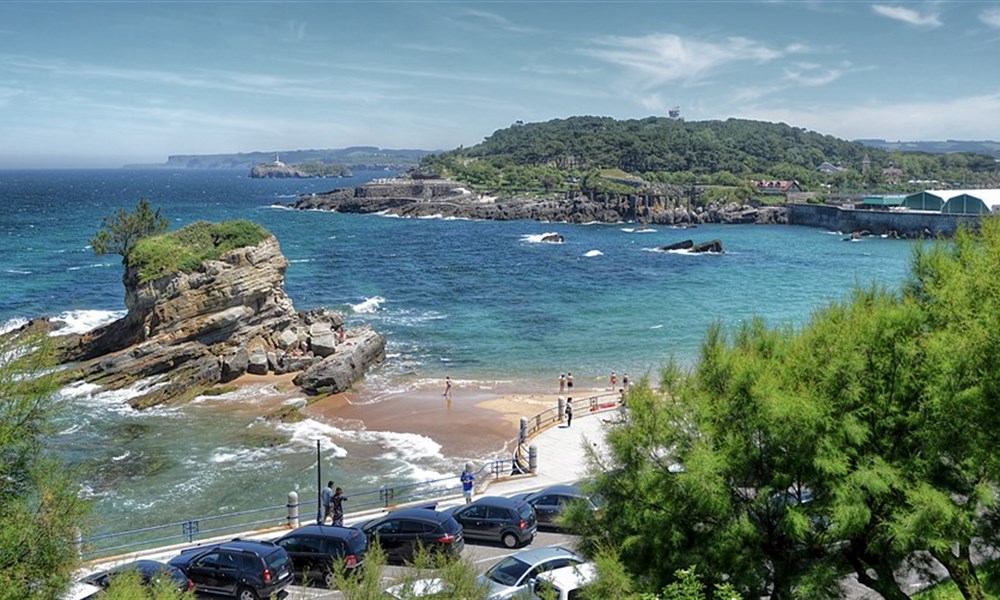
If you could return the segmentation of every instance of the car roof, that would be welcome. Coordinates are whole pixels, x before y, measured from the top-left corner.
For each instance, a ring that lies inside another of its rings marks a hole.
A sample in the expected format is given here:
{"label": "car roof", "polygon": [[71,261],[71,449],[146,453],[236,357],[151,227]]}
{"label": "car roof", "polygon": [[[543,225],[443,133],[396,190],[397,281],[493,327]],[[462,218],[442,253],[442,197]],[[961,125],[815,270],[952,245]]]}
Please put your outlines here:
{"label": "car roof", "polygon": [[589,562],[563,567],[562,567],[538,574],[538,579],[542,579],[550,582],[562,589],[567,590],[577,589],[594,581],[597,577],[597,572],[594,563]]}
{"label": "car roof", "polygon": [[533,493],[526,498],[534,499],[546,495],[555,494],[579,497],[583,498],[587,496],[576,486],[564,484],[557,485],[553,485]]}
{"label": "car roof", "polygon": [[382,517],[370,522],[370,523],[379,522],[389,518],[404,518],[428,521],[438,523],[442,523],[451,518],[451,515],[428,508],[406,508],[393,511]]}
{"label": "car roof", "polygon": [[479,504],[491,506],[499,506],[507,508],[515,508],[524,503],[524,500],[520,498],[512,498],[497,496],[485,496],[477,499],[471,503],[475,505]]}
{"label": "car roof", "polygon": [[511,556],[528,564],[535,564],[555,558],[564,557],[573,557],[577,558],[582,562],[583,559],[577,554],[571,550],[560,546],[532,548],[517,553]]}
{"label": "car roof", "polygon": [[352,527],[347,527],[328,525],[310,524],[298,528],[285,534],[284,538],[300,535],[312,535],[331,538],[342,539],[351,539],[363,533],[360,529]]}

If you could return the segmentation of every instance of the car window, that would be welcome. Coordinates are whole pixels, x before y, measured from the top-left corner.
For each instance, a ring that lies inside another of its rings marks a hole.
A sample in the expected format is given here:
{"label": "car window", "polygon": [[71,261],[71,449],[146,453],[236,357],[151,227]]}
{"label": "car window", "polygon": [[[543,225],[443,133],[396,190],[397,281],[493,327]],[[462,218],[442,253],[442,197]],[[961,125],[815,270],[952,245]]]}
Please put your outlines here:
{"label": "car window", "polygon": [[534,515],[534,511],[530,504],[525,503],[518,507],[518,514],[521,519],[526,520],[530,520]]}
{"label": "car window", "polygon": [[545,495],[538,498],[535,502],[535,504],[540,505],[553,505],[557,504],[555,497],[551,495]]}
{"label": "car window", "polygon": [[381,523],[377,525],[374,531],[381,534],[396,533],[400,530],[400,522],[395,519],[391,519]]}
{"label": "car window", "polygon": [[212,552],[207,554],[196,561],[195,565],[204,568],[218,568],[220,561],[220,557],[218,552]]}
{"label": "car window", "polygon": [[487,518],[494,520],[509,520],[511,517],[508,509],[501,507],[489,506],[487,513]]}
{"label": "car window", "polygon": [[321,552],[325,554],[338,556],[347,554],[344,542],[336,539],[323,539],[321,546]]}
{"label": "car window", "polygon": [[[277,570],[286,564],[288,557],[286,552],[280,549],[275,549],[274,551],[264,557],[264,561],[272,571]],[[259,559],[254,557],[254,561],[259,563]]]}
{"label": "car window", "polygon": [[486,518],[487,514],[487,507],[480,505],[471,505],[464,510],[459,514],[463,518]]}
{"label": "car window", "polygon": [[221,552],[219,559],[219,568],[227,570],[236,570],[238,567],[240,562],[238,556],[228,552]]}
{"label": "car window", "polygon": [[289,552],[302,552],[306,551],[303,543],[302,542],[303,538],[299,537],[292,537],[278,540],[275,543]]}
{"label": "car window", "polygon": [[300,552],[318,553],[322,551],[322,540],[314,537],[309,536],[307,537],[302,537],[299,542],[301,547]]}
{"label": "car window", "polygon": [[462,528],[458,521],[453,518],[449,518],[441,524],[441,528],[447,533],[450,533],[456,535],[461,532]]}
{"label": "car window", "polygon": [[420,521],[404,520],[400,522],[399,533],[416,534],[428,532],[432,530],[431,526]]}
{"label": "car window", "polygon": [[531,566],[515,557],[511,556],[498,563],[492,567],[486,572],[485,576],[489,579],[506,586],[514,586],[529,569]]}

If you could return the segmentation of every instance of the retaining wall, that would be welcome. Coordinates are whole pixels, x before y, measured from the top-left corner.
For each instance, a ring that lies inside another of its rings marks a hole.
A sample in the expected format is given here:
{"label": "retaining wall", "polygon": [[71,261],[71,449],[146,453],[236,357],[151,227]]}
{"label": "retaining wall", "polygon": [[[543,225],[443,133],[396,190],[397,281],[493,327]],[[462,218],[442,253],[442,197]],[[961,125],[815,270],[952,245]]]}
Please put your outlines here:
{"label": "retaining wall", "polygon": [[876,235],[894,232],[901,236],[912,237],[930,237],[941,236],[948,237],[954,235],[960,224],[977,228],[980,216],[908,211],[882,211],[850,209],[827,205],[801,204],[787,204],[788,223],[821,228],[848,233],[867,230]]}

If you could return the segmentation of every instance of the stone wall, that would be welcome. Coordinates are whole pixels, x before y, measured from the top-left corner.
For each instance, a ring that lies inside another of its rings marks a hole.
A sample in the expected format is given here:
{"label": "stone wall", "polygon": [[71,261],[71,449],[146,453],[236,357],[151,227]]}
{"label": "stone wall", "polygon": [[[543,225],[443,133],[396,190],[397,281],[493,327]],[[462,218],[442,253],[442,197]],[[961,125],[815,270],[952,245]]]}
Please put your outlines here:
{"label": "stone wall", "polygon": [[890,234],[894,232],[900,236],[911,237],[949,237],[955,234],[960,224],[964,224],[974,227],[978,226],[979,219],[978,215],[961,215],[906,211],[879,211],[850,209],[826,205],[800,204],[788,204],[787,211],[789,224],[817,227],[845,233],[867,231],[874,235]]}

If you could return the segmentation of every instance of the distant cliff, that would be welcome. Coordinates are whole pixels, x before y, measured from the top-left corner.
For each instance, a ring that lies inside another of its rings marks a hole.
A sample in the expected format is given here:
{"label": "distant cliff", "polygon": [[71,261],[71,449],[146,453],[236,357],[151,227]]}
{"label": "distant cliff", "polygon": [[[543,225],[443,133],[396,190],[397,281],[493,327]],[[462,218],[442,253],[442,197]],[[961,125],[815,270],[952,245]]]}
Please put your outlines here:
{"label": "distant cliff", "polygon": [[299,165],[309,163],[317,163],[345,165],[352,169],[377,169],[386,168],[402,170],[419,164],[422,159],[434,151],[415,149],[384,149],[376,147],[359,146],[337,149],[284,150],[226,154],[178,155],[169,156],[167,162],[161,164],[127,165],[127,167],[185,169],[250,169],[256,165],[273,161],[277,155],[287,164]]}
{"label": "distant cliff", "polygon": [[352,177],[352,171],[345,165],[316,163],[307,163],[299,165],[287,165],[282,163],[278,164],[274,162],[255,165],[251,170],[250,178],[311,178],[334,177]]}
{"label": "distant cliff", "polygon": [[560,221],[577,223],[600,222],[615,223],[627,221],[658,224],[738,223],[786,223],[784,206],[757,207],[738,203],[721,202],[692,208],[687,204],[685,189],[665,187],[663,193],[653,194],[583,193],[577,192],[546,196],[501,198],[476,194],[458,183],[446,180],[401,178],[374,182],[351,188],[343,188],[320,194],[303,195],[291,206],[305,210],[327,210],[345,213],[384,213],[407,217],[434,216],[490,220],[513,220]]}
{"label": "distant cliff", "polygon": [[385,359],[385,338],[367,327],[348,330],[342,315],[322,308],[297,313],[282,286],[288,263],[274,237],[268,234],[261,242],[227,251],[217,258],[205,260],[192,269],[172,270],[160,276],[147,265],[127,265],[125,276],[127,316],[82,336],[60,337],[64,361],[77,364],[80,378],[114,389],[127,387],[142,379],[152,382],[140,395],[128,401],[137,408],[190,398],[212,385],[228,382],[245,373],[255,374],[300,372],[294,382],[309,393],[335,393],[349,388],[371,365]]}

